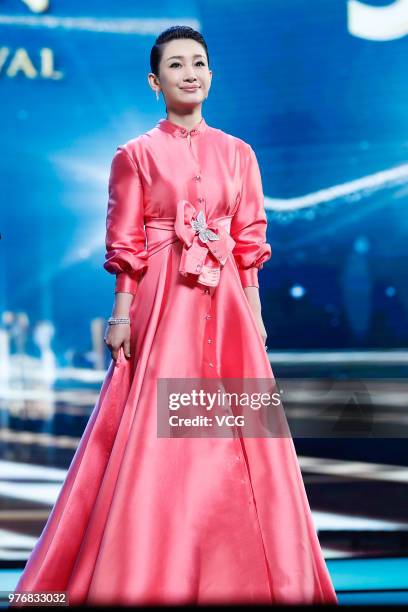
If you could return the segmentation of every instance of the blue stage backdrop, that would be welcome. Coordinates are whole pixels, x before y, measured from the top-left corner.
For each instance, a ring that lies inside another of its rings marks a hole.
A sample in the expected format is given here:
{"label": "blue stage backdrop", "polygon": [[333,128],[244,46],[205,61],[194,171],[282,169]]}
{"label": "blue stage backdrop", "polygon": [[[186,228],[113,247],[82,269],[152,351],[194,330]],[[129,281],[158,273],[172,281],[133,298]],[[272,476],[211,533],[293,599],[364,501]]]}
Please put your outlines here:
{"label": "blue stage backdrop", "polygon": [[408,156],[407,1],[284,0],[143,2],[103,0],[2,0],[0,4],[1,178],[1,313],[24,311],[31,325],[42,319],[56,325],[53,346],[62,364],[67,351],[87,351],[91,345],[90,320],[111,315],[114,278],[103,269],[107,184],[110,165],[116,146],[152,127],[166,112],[161,98],[159,104],[147,82],[150,49],[157,34],[170,25],[187,24],[200,29],[208,41],[213,79],[211,93],[202,110],[207,123],[246,140],[255,149],[262,172],[272,257],[259,275],[269,349],[398,348],[408,344],[407,236]]}

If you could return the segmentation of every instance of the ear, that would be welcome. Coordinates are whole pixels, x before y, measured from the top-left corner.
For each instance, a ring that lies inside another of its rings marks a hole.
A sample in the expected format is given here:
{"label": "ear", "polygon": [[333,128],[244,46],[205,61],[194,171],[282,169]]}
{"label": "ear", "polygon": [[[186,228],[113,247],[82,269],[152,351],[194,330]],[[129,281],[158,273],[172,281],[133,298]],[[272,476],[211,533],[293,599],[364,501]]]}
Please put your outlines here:
{"label": "ear", "polygon": [[152,90],[155,91],[154,85],[160,85],[160,82],[157,76],[153,73],[148,73],[147,78],[148,83]]}

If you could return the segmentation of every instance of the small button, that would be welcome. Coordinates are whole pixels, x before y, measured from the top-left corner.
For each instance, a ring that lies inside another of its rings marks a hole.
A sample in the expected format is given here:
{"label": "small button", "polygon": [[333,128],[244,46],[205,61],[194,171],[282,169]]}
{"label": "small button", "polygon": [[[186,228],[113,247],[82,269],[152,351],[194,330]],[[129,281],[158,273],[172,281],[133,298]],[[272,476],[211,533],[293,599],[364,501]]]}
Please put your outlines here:
{"label": "small button", "polygon": [[197,270],[199,272],[201,269],[201,264],[197,264],[196,268],[196,272]]}
{"label": "small button", "polygon": [[207,341],[210,345],[212,341],[210,337]]}
{"label": "small button", "polygon": [[236,456],[236,460],[239,461],[241,460],[240,456]]}
{"label": "small button", "polygon": [[204,202],[204,198],[203,197],[199,197],[198,200],[198,202]]}
{"label": "small button", "polygon": [[195,178],[196,182],[197,181],[201,180],[201,176],[200,175],[196,175]]}
{"label": "small button", "polygon": [[211,315],[210,314],[206,314],[205,317],[205,319],[211,319]]}
{"label": "small button", "polygon": [[208,366],[209,364],[209,367],[214,367],[214,366],[212,362],[209,362]]}
{"label": "small button", "polygon": [[210,290],[209,292],[209,288],[205,288],[204,291],[205,294],[209,294]]}

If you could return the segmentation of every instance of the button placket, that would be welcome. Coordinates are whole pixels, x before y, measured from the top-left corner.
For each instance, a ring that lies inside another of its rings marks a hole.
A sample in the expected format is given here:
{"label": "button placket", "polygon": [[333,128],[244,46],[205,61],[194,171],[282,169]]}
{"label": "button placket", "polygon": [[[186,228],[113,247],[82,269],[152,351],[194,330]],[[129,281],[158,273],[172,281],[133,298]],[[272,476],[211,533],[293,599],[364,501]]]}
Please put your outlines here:
{"label": "button placket", "polygon": [[[202,290],[203,296],[206,301],[206,312],[204,316],[205,321],[204,340],[204,362],[208,367],[210,375],[216,371],[216,361],[214,340],[212,330],[212,291],[207,286]],[[202,177],[199,157],[198,152],[193,145],[193,141],[192,137],[198,135],[198,129],[187,130],[181,127],[180,134],[186,138],[188,142],[191,154],[196,163],[196,172],[193,178],[195,185],[197,208],[204,212],[205,217],[207,217],[206,200],[202,191],[203,187]],[[195,270],[200,273],[202,266],[198,263]]]}
{"label": "button placket", "polygon": [[204,287],[202,290],[203,299],[205,300],[207,313],[204,316],[205,321],[204,340],[204,363],[206,363],[212,374],[216,368],[215,359],[215,346],[213,341],[212,308],[212,293],[209,287]]}
{"label": "button placket", "polygon": [[201,171],[200,162],[197,151],[195,151],[195,146],[193,146],[193,137],[198,135],[198,129],[193,129],[189,131],[184,128],[180,128],[180,135],[186,139],[188,143],[190,152],[195,162],[195,176],[194,174],[193,179],[195,186],[196,196],[196,200],[199,206],[197,208],[202,209],[206,217],[207,213],[204,195],[202,192],[202,178]]}
{"label": "button placket", "polygon": [[203,210],[204,213],[207,218],[206,200],[203,194],[202,189],[202,182],[201,177],[200,170],[198,167],[198,171],[194,178],[196,189],[196,201],[198,205],[198,210]]}
{"label": "button placket", "polygon": [[235,437],[234,442],[237,446],[237,453],[235,457],[237,467],[240,466],[241,476],[240,481],[245,487],[245,491],[248,495],[248,505],[254,505],[254,493],[246,461],[244,457],[241,443],[239,439]]}

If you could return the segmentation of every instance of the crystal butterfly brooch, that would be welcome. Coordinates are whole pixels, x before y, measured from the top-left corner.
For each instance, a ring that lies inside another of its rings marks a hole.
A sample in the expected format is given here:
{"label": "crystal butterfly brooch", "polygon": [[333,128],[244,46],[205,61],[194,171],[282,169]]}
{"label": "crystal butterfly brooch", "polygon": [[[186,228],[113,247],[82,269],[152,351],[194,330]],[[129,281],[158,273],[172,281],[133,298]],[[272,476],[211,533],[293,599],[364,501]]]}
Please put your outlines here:
{"label": "crystal butterfly brooch", "polygon": [[199,211],[196,220],[191,220],[191,224],[196,233],[198,233],[200,239],[205,243],[211,240],[219,240],[219,236],[207,227],[207,225],[203,211]]}

